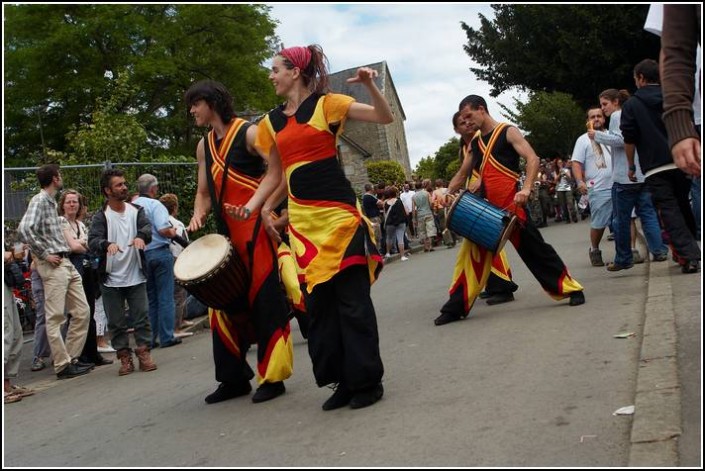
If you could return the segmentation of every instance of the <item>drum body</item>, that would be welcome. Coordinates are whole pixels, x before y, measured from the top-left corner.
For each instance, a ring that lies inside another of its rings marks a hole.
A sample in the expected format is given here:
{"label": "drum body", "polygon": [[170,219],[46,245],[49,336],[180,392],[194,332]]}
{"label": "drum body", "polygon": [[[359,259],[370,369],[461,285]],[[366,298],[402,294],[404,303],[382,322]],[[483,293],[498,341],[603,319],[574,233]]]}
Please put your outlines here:
{"label": "drum body", "polygon": [[175,261],[174,272],[176,282],[199,300],[210,307],[218,309],[236,308],[242,306],[246,300],[249,287],[249,277],[248,272],[242,261],[232,246],[229,239],[219,234],[209,234],[198,239],[187,246]]}
{"label": "drum body", "polygon": [[468,239],[489,251],[497,253],[501,250],[512,232],[517,221],[517,217],[509,212],[498,208],[482,198],[465,190],[460,195],[453,204],[450,210],[447,221],[447,227],[458,234]]}

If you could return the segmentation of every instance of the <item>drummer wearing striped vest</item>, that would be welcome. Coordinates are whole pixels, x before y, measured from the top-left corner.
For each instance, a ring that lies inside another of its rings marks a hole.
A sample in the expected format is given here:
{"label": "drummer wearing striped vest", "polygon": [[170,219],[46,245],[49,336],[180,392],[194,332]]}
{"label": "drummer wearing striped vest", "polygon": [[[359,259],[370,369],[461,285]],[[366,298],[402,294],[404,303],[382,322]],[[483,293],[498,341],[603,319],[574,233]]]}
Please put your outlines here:
{"label": "drummer wearing striped vest", "polygon": [[[545,291],[556,300],[570,298],[570,306],[577,306],[585,302],[582,286],[570,276],[567,268],[552,246],[546,243],[524,210],[538,171],[539,160],[534,151],[516,127],[495,121],[488,113],[486,101],[478,95],[469,95],[460,102],[459,109],[462,118],[468,125],[478,129],[476,137],[471,140],[468,153],[461,167],[448,186],[449,193],[456,192],[471,175],[474,156],[480,157],[479,183],[471,184],[471,192],[481,182],[487,200],[496,207],[509,210],[519,218],[519,222],[509,237],[520,256]],[[474,243],[469,241],[468,254],[470,261],[459,282],[465,284],[464,289],[451,292],[451,298],[441,309],[441,315],[434,320],[435,325],[443,325],[467,316],[482,288],[486,285],[491,271],[494,254]],[[519,156],[526,158],[526,178],[523,189],[517,190],[519,178]]]}
{"label": "drummer wearing striped vest", "polygon": [[[478,295],[482,299],[486,299],[487,305],[495,305],[515,300],[513,294],[519,287],[513,282],[509,261],[505,251],[501,249],[492,260],[491,272],[484,290]],[[468,313],[471,307],[466,304],[468,298],[468,284],[463,281],[469,276],[465,274],[471,270],[470,243],[469,239],[464,239],[457,257],[449,294],[449,303],[462,303],[462,313]],[[470,142],[477,137],[477,129],[462,119],[461,112],[457,111],[453,117],[453,125],[455,132],[461,136],[460,147],[458,152],[461,164],[470,157]],[[481,159],[472,159],[472,171],[469,178],[462,178],[461,181],[469,191],[482,194],[480,177]]]}
{"label": "drummer wearing striped vest", "polygon": [[255,375],[246,360],[246,353],[251,343],[257,343],[257,380],[260,385],[251,400],[256,403],[273,399],[285,392],[284,380],[291,376],[293,364],[293,347],[288,319],[289,308],[279,281],[276,246],[264,229],[258,210],[244,221],[233,218],[233,208],[245,204],[260,186],[276,188],[276,182],[272,185],[271,175],[282,172],[277,162],[269,162],[267,174],[263,159],[254,148],[257,126],[236,117],[233,111],[231,95],[221,83],[209,80],[194,83],[185,94],[185,100],[197,126],[210,126],[210,131],[197,145],[198,185],[194,203],[194,213],[187,230],[198,231],[204,226],[208,213],[213,210],[219,233],[229,236],[234,250],[248,269],[249,285],[246,302],[238,308],[225,310],[209,309],[216,379],[220,384],[216,390],[204,399],[209,404],[248,394],[251,390],[250,381]]}

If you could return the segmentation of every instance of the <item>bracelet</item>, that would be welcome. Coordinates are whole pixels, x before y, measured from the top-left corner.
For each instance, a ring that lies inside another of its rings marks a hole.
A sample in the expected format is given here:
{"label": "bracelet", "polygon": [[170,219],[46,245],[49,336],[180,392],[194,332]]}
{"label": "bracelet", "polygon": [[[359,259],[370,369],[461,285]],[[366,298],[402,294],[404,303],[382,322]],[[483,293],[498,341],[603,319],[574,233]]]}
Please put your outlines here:
{"label": "bracelet", "polygon": [[636,171],[636,166],[634,165],[629,165],[629,170],[632,171]]}

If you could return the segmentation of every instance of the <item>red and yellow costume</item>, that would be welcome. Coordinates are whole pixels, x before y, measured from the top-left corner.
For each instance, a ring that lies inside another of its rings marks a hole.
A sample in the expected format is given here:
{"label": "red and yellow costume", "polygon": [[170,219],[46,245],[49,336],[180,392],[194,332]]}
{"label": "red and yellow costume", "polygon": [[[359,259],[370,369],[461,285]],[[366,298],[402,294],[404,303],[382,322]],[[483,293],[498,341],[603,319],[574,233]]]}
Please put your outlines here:
{"label": "red and yellow costume", "polygon": [[[288,320],[288,306],[279,282],[276,247],[261,225],[259,212],[246,220],[238,220],[227,216],[221,208],[221,217],[227,225],[230,239],[234,249],[250,272],[250,284],[247,296],[240,307],[227,311],[209,309],[210,323],[213,334],[213,347],[217,381],[238,384],[253,377],[253,373],[244,357],[251,343],[257,343],[257,379],[259,383],[283,381],[291,375],[293,364],[293,348]],[[233,118],[223,140],[217,141],[214,131],[209,132],[204,146],[208,176],[214,186],[216,195],[222,195],[222,204],[243,205],[248,202],[258,187],[264,172],[263,161],[260,156],[250,154],[246,145],[246,131],[250,124],[239,118]],[[226,161],[228,167],[225,188],[221,188]]]}
{"label": "red and yellow costume", "polygon": [[285,115],[282,106],[271,111],[258,125],[257,147],[267,154],[275,142],[280,155],[288,187],[289,234],[291,245],[305,289],[307,310],[311,317],[309,347],[318,386],[345,381],[352,390],[377,385],[382,378],[383,368],[379,353],[376,318],[369,294],[370,285],[375,281],[381,269],[381,257],[374,242],[371,224],[362,214],[359,202],[337,159],[337,136],[343,129],[348,110],[354,99],[348,96],[336,94],[313,94],[304,100],[293,116]]}
{"label": "red and yellow costume", "polygon": [[[569,297],[570,293],[583,290],[582,286],[571,277],[567,269],[553,247],[545,242],[540,233],[531,222],[527,220],[527,215],[523,208],[515,206],[514,202],[519,176],[519,157],[512,145],[507,142],[506,133],[509,126],[505,123],[499,123],[490,134],[483,136],[478,132],[469,145],[471,151],[476,158],[481,157],[479,173],[473,168],[473,177],[481,175],[486,199],[495,206],[502,208],[509,208],[519,217],[519,223],[509,238],[520,256],[545,291],[553,298],[557,300]],[[441,309],[441,313],[450,313],[457,317],[467,316],[482,288],[486,285],[491,271],[507,281],[511,279],[508,262],[502,250],[498,256],[466,239],[460,249],[450,290],[450,298]]]}

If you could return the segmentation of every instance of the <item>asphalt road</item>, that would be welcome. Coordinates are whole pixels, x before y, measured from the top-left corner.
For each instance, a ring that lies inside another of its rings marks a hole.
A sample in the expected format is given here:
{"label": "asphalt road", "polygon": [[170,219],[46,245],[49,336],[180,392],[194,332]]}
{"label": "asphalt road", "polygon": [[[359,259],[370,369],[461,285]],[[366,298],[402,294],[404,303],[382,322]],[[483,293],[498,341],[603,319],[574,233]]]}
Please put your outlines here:
{"label": "asphalt road", "polygon": [[[629,465],[633,416],[614,416],[613,411],[635,403],[650,270],[648,263],[615,274],[589,265],[587,221],[576,224],[555,224],[540,231],[556,249],[574,276],[585,288],[587,304],[576,307],[550,299],[541,289],[511,247],[508,251],[515,280],[520,286],[514,302],[490,307],[479,299],[468,319],[437,328],[432,323],[445,299],[457,248],[412,254],[410,261],[388,263],[372,290],[379,323],[382,357],[385,363],[384,398],[372,408],[323,412],[320,407],[332,391],[315,386],[305,343],[294,321],[295,373],[286,383],[286,394],[270,402],[255,405],[246,397],[208,406],[202,399],[215,388],[209,331],[199,331],[180,346],[152,351],[159,370],[117,377],[118,364],[102,367],[83,377],[57,382],[50,371],[29,373],[30,342],[27,346],[19,383],[37,388],[39,393],[4,408],[4,466],[42,467],[187,467],[210,466],[247,467],[404,467],[427,466],[615,467]],[[684,428],[681,455],[700,462],[701,379],[700,346],[700,275],[680,275],[674,265],[667,273],[684,293],[674,308],[680,312],[679,334],[688,335],[682,360],[686,360],[683,417],[694,417]],[[613,243],[602,242],[605,262],[613,258]],[[692,358],[692,349],[697,347],[697,361]]]}

